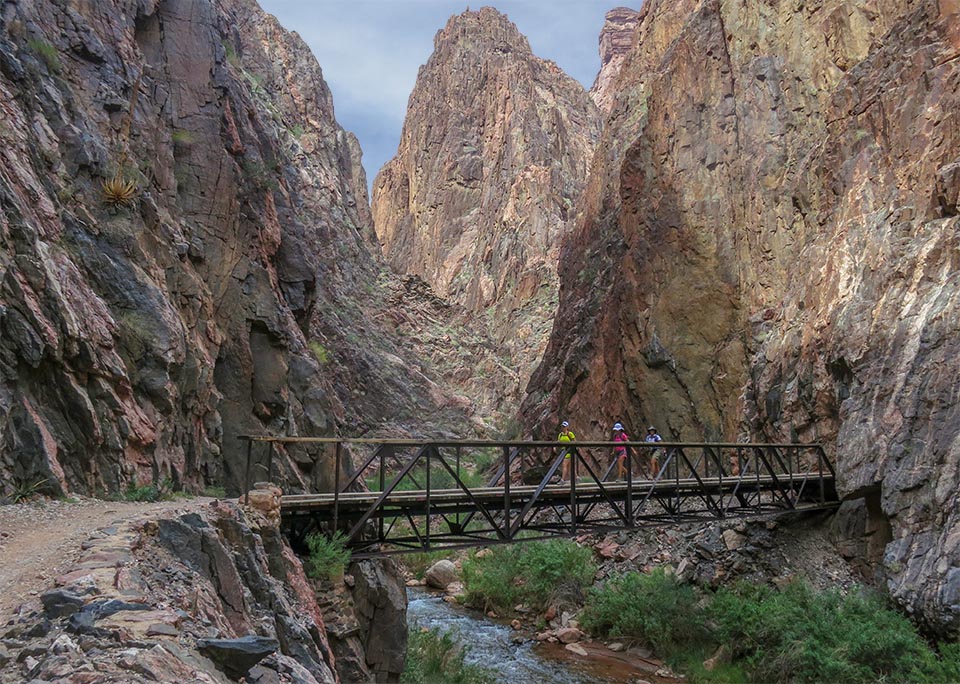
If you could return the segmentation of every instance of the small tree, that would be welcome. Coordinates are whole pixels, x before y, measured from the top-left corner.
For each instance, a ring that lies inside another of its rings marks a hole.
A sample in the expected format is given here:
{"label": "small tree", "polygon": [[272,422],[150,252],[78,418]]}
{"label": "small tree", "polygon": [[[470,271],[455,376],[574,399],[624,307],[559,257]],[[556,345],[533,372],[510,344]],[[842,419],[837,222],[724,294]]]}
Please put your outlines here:
{"label": "small tree", "polygon": [[351,555],[350,550],[346,548],[347,539],[342,533],[337,532],[331,537],[318,533],[311,534],[307,538],[307,544],[310,552],[307,562],[307,573],[311,578],[330,580],[342,575]]}

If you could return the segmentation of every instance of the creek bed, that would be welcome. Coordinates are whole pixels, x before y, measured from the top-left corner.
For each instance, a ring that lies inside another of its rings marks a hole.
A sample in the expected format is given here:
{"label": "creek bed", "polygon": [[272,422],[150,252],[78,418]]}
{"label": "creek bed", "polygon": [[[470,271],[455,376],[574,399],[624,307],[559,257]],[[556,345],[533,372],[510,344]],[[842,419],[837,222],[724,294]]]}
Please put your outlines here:
{"label": "creek bed", "polygon": [[583,644],[591,655],[587,658],[582,658],[564,649],[561,645],[526,642],[517,645],[512,639],[517,633],[508,626],[457,605],[448,603],[420,588],[408,588],[408,604],[407,621],[410,629],[430,628],[440,631],[459,633],[458,641],[467,647],[465,661],[495,671],[497,681],[531,682],[550,682],[556,684],[623,684],[640,679],[652,682],[664,681],[642,672],[633,664],[616,657],[603,646]]}

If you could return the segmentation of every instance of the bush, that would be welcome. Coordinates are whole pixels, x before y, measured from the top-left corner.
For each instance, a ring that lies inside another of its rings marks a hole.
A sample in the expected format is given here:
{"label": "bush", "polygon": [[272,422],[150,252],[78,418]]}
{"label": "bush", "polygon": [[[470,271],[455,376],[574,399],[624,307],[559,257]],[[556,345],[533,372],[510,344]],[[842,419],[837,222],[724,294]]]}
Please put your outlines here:
{"label": "bush", "polygon": [[40,39],[32,39],[28,41],[28,47],[44,62],[51,73],[60,73],[61,65],[57,48],[44,40]]}
{"label": "bush", "polygon": [[545,542],[535,542],[497,547],[490,554],[482,556],[473,555],[463,562],[463,574],[468,603],[481,606],[484,610],[495,609],[503,612],[510,611],[517,603],[524,603],[538,609],[546,608],[551,595],[557,588],[568,587],[577,591],[591,583],[596,570],[591,550],[565,540],[553,540]]}
{"label": "bush", "polygon": [[634,638],[648,644],[662,655],[671,655],[684,649],[706,641],[708,637],[697,602],[697,595],[690,586],[681,584],[672,576],[666,574],[661,567],[648,574],[631,572],[612,579],[601,587],[591,590],[585,610],[580,617],[582,625],[592,633],[605,636]]}
{"label": "bush", "polygon": [[317,579],[332,579],[342,574],[350,558],[351,552],[346,547],[347,538],[342,533],[336,532],[332,538],[320,533],[311,534],[307,538],[309,553],[307,560],[307,574],[311,577]]}
{"label": "bush", "polygon": [[331,352],[322,344],[315,341],[310,341],[308,344],[316,359],[322,366],[331,360]]}
{"label": "bush", "polygon": [[168,501],[173,500],[176,496],[174,490],[174,483],[170,478],[166,478],[158,483],[153,483],[145,485],[138,485],[136,479],[132,479],[125,490],[122,495],[122,499],[129,502],[149,502]]}
{"label": "bush", "polygon": [[465,663],[466,652],[458,643],[456,638],[448,632],[442,634],[435,630],[426,631],[412,630],[409,636],[405,669],[401,677],[401,684],[492,684],[495,680],[491,673],[479,666]]}
{"label": "bush", "polygon": [[950,671],[953,654],[948,650],[940,661],[908,620],[888,606],[880,597],[869,594],[853,594],[845,597],[834,591],[817,594],[804,582],[792,582],[781,592],[766,587],[746,584],[718,591],[708,609],[709,618],[716,624],[715,636],[718,641],[732,646],[734,658],[742,659],[751,673],[751,680],[761,682],[943,682]]}

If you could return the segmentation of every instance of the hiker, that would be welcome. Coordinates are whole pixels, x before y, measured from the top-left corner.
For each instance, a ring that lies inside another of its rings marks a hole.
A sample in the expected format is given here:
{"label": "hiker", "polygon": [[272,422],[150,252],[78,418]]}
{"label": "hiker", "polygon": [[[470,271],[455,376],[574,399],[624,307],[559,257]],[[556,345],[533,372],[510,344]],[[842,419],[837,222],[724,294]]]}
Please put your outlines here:
{"label": "hiker", "polygon": [[[627,446],[619,445],[614,447],[614,454],[617,461],[617,480],[624,480],[626,476],[626,468]],[[629,438],[621,423],[618,422],[613,425],[614,435],[613,442],[628,442]]]}
{"label": "hiker", "polygon": [[[660,452],[660,448],[655,448],[651,450],[650,457],[650,470],[649,477],[655,477],[658,473],[658,456]],[[654,443],[662,441],[661,437],[654,426],[649,426],[644,441],[650,443]]]}
{"label": "hiker", "polygon": [[[575,440],[575,435],[569,428],[569,422],[563,421],[561,424],[561,431],[557,439],[558,442],[571,442]],[[561,482],[566,482],[569,478],[570,472],[571,452],[569,448],[564,448],[565,453],[562,468]]]}

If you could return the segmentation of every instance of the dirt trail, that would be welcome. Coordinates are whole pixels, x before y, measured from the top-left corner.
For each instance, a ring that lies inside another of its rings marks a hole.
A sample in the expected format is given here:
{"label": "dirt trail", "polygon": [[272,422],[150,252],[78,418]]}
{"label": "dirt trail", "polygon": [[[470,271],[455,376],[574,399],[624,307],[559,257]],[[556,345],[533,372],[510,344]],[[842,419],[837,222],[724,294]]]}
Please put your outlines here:
{"label": "dirt trail", "polygon": [[152,503],[113,502],[89,499],[76,502],[46,501],[0,506],[0,625],[22,604],[36,598],[38,594],[52,585],[55,578],[76,561],[81,552],[81,544],[96,530],[126,521],[149,517],[165,512],[197,508],[213,500],[205,498]]}

